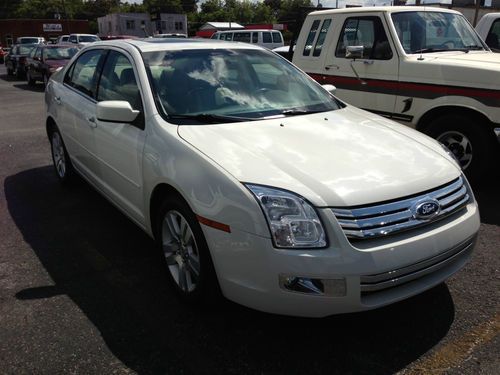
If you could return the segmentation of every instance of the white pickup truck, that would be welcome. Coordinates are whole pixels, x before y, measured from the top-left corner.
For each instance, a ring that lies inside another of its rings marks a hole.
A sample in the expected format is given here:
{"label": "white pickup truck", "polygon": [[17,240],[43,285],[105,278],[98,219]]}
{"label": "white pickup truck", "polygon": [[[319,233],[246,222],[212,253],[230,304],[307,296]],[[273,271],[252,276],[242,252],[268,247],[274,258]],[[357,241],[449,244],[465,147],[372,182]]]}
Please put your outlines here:
{"label": "white pickup truck", "polygon": [[469,178],[479,180],[491,168],[492,158],[498,156],[500,129],[500,55],[492,52],[465,18],[457,11],[428,7],[368,7],[340,9],[312,12],[307,16],[299,36],[293,58],[294,63],[322,84],[332,84],[337,87],[336,95],[348,103],[406,124],[435,138],[448,147],[459,161]]}
{"label": "white pickup truck", "polygon": [[490,13],[483,16],[480,20],[475,29],[493,52],[500,52],[500,13]]}

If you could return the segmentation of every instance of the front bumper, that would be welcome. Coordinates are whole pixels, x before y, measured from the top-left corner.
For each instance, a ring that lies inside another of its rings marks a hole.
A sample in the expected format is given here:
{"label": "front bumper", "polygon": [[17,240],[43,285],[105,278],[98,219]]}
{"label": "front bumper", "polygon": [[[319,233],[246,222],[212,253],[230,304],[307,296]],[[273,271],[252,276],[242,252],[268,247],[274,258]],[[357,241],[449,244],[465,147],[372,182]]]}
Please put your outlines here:
{"label": "front bumper", "polygon": [[[330,242],[328,249],[314,250],[280,250],[273,248],[271,239],[236,230],[229,234],[207,227],[203,227],[212,256],[222,291],[227,298],[243,305],[262,311],[287,315],[314,317],[322,317],[335,314],[368,310],[399,301],[420,293],[439,284],[462,268],[470,258],[479,226],[479,213],[475,203],[471,202],[461,211],[447,218],[419,229],[377,239],[349,243],[330,209],[319,210]],[[286,284],[292,277],[297,277],[306,284],[312,279],[314,286],[323,285],[314,294],[305,289],[286,288]]]}

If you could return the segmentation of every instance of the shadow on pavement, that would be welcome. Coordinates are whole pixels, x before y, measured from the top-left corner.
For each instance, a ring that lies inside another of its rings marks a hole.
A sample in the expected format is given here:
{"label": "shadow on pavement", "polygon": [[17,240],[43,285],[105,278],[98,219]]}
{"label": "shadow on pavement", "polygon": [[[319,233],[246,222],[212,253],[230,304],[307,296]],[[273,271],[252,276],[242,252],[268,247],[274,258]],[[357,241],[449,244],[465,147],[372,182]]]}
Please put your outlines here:
{"label": "shadow on pavement", "polygon": [[28,83],[24,83],[14,84],[13,86],[16,88],[29,91],[44,92],[45,88],[43,84],[44,83],[38,83],[38,82],[32,86],[28,85]]}
{"label": "shadow on pavement", "polygon": [[419,296],[385,308],[369,312],[336,316],[323,319],[292,318],[261,313],[224,301],[208,312],[181,304],[166,283],[165,275],[153,241],[84,182],[69,189],[60,188],[51,166],[26,171],[6,178],[4,187],[9,211],[20,231],[54,281],[55,286],[41,286],[18,291],[16,297],[20,300],[44,299],[61,294],[67,294],[99,331],[112,353],[127,366],[138,373],[260,373],[315,374],[350,373],[363,374],[392,373],[406,366],[436,345],[447,333],[454,318],[454,305],[447,287],[443,284]]}

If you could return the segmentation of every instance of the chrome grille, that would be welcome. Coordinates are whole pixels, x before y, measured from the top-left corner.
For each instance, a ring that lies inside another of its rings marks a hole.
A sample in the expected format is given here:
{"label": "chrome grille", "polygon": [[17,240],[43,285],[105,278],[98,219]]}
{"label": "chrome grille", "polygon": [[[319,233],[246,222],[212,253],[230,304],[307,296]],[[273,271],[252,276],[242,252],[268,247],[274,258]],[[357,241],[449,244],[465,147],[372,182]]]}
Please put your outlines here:
{"label": "chrome grille", "polygon": [[[470,201],[470,196],[469,191],[463,178],[460,177],[446,185],[424,193],[392,202],[352,208],[331,208],[347,237],[351,239],[364,239],[380,237],[421,226],[448,216],[464,207]],[[436,201],[439,205],[439,210],[437,214],[429,219],[421,218],[415,213],[415,209],[420,203],[426,201]]]}

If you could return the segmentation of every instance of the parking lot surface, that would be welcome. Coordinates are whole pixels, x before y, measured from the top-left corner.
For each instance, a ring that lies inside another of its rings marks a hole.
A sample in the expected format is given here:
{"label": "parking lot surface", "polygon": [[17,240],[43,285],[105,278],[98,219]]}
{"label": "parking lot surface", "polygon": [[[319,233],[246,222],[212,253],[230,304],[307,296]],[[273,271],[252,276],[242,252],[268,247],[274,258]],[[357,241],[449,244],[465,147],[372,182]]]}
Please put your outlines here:
{"label": "parking lot surface", "polygon": [[166,277],[153,241],[83,181],[67,190],[59,185],[51,165],[49,146],[44,127],[43,86],[29,87],[26,82],[8,77],[2,64],[0,68],[0,248],[0,374],[32,373],[249,374],[391,374],[497,374],[500,367],[500,204],[499,185],[494,176],[475,192],[480,206],[482,222],[477,246],[471,262],[460,272],[445,283],[409,300],[374,311],[315,319],[292,318],[261,313],[227,302],[220,302],[209,310],[186,306],[178,301],[166,282]]}

